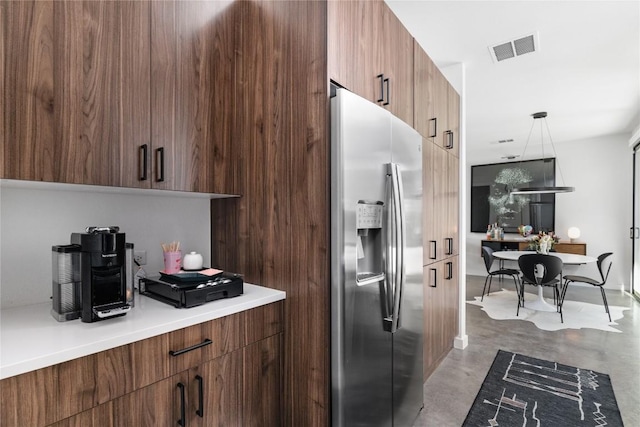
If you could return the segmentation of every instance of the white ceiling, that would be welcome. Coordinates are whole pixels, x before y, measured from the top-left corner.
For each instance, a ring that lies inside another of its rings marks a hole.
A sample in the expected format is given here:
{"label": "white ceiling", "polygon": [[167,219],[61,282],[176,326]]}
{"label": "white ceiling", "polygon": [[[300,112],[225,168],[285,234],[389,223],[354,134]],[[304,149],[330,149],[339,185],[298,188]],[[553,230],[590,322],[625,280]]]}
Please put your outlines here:
{"label": "white ceiling", "polygon": [[[474,158],[499,162],[501,156],[508,154],[522,155],[533,121],[531,114],[541,111],[548,111],[547,123],[553,142],[576,141],[612,134],[625,134],[629,139],[640,123],[640,0],[614,1],[429,1],[384,0],[436,64],[448,75],[447,70],[465,70],[466,126],[467,157],[470,164]],[[539,51],[496,63],[491,57],[489,46],[538,32]],[[540,127],[532,136],[524,158],[531,158],[535,145],[541,143]],[[501,139],[515,139],[512,144],[496,144]]]}

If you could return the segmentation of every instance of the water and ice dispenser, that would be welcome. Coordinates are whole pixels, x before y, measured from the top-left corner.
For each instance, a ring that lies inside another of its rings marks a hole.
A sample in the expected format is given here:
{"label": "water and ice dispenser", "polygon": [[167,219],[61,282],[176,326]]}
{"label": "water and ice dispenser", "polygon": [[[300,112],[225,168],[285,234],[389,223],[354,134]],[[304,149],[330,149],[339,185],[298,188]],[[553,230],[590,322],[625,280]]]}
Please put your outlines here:
{"label": "water and ice dispenser", "polygon": [[385,278],[384,261],[383,222],[383,210],[384,204],[380,201],[369,202],[360,200],[357,204],[356,211],[356,225],[357,231],[356,252],[357,256],[356,277],[358,285],[364,285],[381,281]]}

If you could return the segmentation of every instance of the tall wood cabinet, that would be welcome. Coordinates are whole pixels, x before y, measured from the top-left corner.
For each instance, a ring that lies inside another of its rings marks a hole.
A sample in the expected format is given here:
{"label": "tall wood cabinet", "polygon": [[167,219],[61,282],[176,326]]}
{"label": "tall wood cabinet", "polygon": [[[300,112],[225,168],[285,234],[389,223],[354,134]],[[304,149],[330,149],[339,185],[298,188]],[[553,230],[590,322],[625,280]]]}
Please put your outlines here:
{"label": "tall wood cabinet", "polygon": [[234,25],[218,17],[228,5],[224,2],[68,1],[2,1],[5,87],[1,178],[205,192],[223,192],[229,181],[225,166],[230,136],[230,109],[226,107],[232,93]]}
{"label": "tall wood cabinet", "polygon": [[424,221],[423,229],[424,247],[424,305],[425,309],[424,324],[425,344],[424,374],[425,381],[453,346],[454,339],[458,332],[458,317],[459,279],[458,275],[459,247],[459,117],[460,102],[459,96],[428,56],[416,42],[414,46],[415,78],[415,111],[414,126],[423,136],[423,180],[424,195],[423,199]]}

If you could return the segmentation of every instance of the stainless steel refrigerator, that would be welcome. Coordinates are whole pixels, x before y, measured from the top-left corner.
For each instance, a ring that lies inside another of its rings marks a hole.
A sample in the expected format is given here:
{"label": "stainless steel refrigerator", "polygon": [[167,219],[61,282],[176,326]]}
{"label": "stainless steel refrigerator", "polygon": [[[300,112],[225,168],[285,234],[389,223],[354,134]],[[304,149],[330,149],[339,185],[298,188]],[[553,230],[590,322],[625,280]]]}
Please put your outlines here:
{"label": "stainless steel refrigerator", "polygon": [[411,427],[423,406],[423,347],[422,170],[422,138],[414,129],[381,107],[343,89],[339,89],[331,100],[332,180],[331,198],[332,342],[332,423],[333,427],[378,426]]}

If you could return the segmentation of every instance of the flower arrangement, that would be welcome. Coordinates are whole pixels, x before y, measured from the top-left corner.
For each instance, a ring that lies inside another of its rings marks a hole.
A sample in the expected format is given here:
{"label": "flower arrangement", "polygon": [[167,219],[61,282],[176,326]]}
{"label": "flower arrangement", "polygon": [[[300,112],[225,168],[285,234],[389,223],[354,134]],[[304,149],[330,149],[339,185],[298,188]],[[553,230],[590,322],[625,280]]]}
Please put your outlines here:
{"label": "flower arrangement", "polygon": [[518,228],[518,233],[523,237],[527,237],[532,233],[533,229],[530,225],[520,225]]}
{"label": "flower arrangement", "polygon": [[560,240],[558,236],[552,231],[548,233],[542,231],[535,235],[529,240],[529,249],[533,249],[540,253],[546,254],[553,249],[553,248]]}

